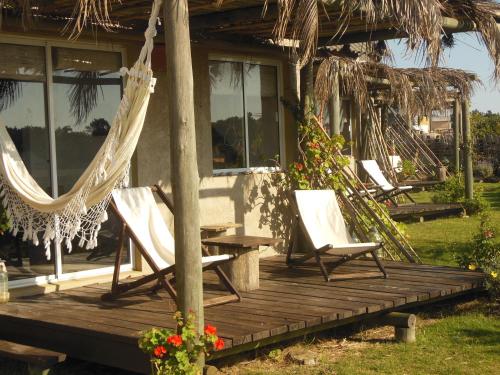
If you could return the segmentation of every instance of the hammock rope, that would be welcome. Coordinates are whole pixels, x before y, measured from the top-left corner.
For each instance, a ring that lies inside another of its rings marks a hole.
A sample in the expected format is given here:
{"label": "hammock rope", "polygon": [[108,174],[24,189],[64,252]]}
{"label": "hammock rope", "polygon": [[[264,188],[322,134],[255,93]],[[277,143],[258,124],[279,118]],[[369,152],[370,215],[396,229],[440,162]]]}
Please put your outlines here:
{"label": "hammock rope", "polygon": [[145,41],[138,59],[130,69],[120,68],[121,74],[128,77],[118,109],[107,137],[91,162],[69,191],[57,198],[53,198],[42,189],[30,174],[8,132],[5,124],[0,117],[0,196],[10,222],[11,232],[15,236],[22,231],[24,241],[30,240],[37,247],[42,240],[46,250],[46,255],[50,260],[50,245],[53,241],[59,244],[64,243],[69,252],[72,248],[72,240],[79,239],[78,246],[91,249],[97,246],[97,237],[102,224],[107,218],[107,210],[113,189],[123,187],[127,184],[131,158],[134,152],[142,130],[150,97],[156,82],[151,67],[151,57],[156,33],[156,25],[163,0],[154,0],[145,34]]}

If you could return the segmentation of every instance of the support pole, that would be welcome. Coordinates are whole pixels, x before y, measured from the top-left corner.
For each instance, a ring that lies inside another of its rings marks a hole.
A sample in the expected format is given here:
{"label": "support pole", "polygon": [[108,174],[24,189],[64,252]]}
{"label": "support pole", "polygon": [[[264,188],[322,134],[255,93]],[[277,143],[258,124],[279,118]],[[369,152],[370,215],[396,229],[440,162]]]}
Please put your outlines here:
{"label": "support pole", "polygon": [[329,114],[331,126],[331,130],[333,135],[340,135],[341,133],[340,128],[341,130],[341,108],[340,93],[339,78],[339,74],[338,69],[334,74],[332,81],[332,94],[329,101]]}
{"label": "support pole", "polygon": [[460,170],[460,104],[458,99],[455,99],[453,103],[452,123],[453,129],[454,151],[454,173],[458,173]]}
{"label": "support pole", "polygon": [[[175,247],[177,298],[177,303],[181,312],[186,316],[190,310],[195,314],[196,318],[195,322],[198,332],[202,334],[204,322],[201,257],[201,242],[199,218],[199,179],[197,162],[192,65],[189,23],[188,0],[165,0],[164,5],[164,16],[166,52],[168,92],[168,104],[170,127],[170,147],[172,187],[175,210],[174,220],[175,232]],[[198,364],[203,365],[203,356]]]}
{"label": "support pole", "polygon": [[386,104],[382,104],[380,108],[381,129],[383,135],[385,136],[388,124],[388,107]]}
{"label": "support pole", "polygon": [[[412,115],[408,113],[406,116],[407,128],[410,133],[413,134],[413,119]],[[429,126],[430,124],[430,116],[429,118]]]}
{"label": "support pole", "polygon": [[313,62],[311,61],[302,67],[300,74],[300,88],[301,100],[302,114],[302,118],[307,120],[307,117],[312,114],[312,112],[314,109],[314,79]]}
{"label": "support pole", "polygon": [[473,178],[472,155],[472,144],[470,124],[470,116],[469,107],[470,105],[468,100],[464,100],[462,103],[462,115],[463,137],[463,161],[465,181],[465,199],[473,199]]}

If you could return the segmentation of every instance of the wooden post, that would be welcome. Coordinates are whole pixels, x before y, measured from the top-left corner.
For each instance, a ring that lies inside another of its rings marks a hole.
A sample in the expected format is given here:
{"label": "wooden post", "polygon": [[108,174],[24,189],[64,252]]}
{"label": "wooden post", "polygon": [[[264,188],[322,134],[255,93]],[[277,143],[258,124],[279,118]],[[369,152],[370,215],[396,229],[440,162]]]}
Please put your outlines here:
{"label": "wooden post", "polygon": [[387,129],[388,123],[388,108],[387,104],[382,104],[380,108],[381,129],[383,135],[385,135]]}
{"label": "wooden post", "polygon": [[[175,234],[176,281],[178,296],[177,301],[180,311],[186,316],[190,310],[196,315],[196,325],[199,333],[202,334],[204,321],[202,272],[201,261],[201,242],[199,216],[199,179],[197,162],[192,65],[189,24],[188,0],[165,0],[164,5],[164,17],[167,71],[168,93],[168,103],[170,126],[170,141],[171,169],[173,197],[175,209],[174,222]],[[203,356],[198,364],[203,365],[204,361]]]}
{"label": "wooden post", "polygon": [[297,60],[295,57],[291,57],[289,61],[290,77],[290,82],[292,102],[292,105],[297,106],[300,104],[300,87],[299,68]]}
{"label": "wooden post", "polygon": [[340,130],[341,126],[341,105],[340,96],[339,73],[337,69],[332,80],[332,94],[329,101],[329,113],[332,135],[339,135],[341,134]]}
{"label": "wooden post", "polygon": [[395,330],[395,340],[401,342],[408,343],[412,343],[416,341],[416,317],[414,314],[410,314],[397,312],[392,312],[380,317],[379,321],[381,324],[394,326]]}
{"label": "wooden post", "polygon": [[469,101],[465,99],[462,103],[462,115],[463,137],[463,164],[465,180],[465,199],[473,199],[473,183],[472,150],[472,142],[471,135],[470,122]]}
{"label": "wooden post", "polygon": [[460,170],[460,112],[460,104],[458,99],[455,99],[453,103],[452,124],[453,129],[454,149],[454,173],[458,173]]}
{"label": "wooden post", "polygon": [[301,100],[302,114],[302,118],[305,119],[311,114],[314,109],[314,79],[313,62],[311,61],[302,67],[300,74],[300,90]]}
{"label": "wooden post", "polygon": [[[412,135],[413,133],[413,120],[412,115],[408,113],[407,116],[407,126],[408,130]],[[429,119],[429,125],[430,123],[430,117]],[[430,125],[429,126],[430,128]]]}

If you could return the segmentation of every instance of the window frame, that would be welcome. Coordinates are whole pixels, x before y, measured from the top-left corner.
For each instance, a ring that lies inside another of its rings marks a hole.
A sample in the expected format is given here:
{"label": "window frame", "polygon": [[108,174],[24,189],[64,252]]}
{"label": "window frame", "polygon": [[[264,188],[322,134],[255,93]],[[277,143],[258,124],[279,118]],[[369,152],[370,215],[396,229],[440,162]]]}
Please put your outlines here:
{"label": "window frame", "polygon": [[[244,66],[250,64],[276,67],[277,82],[278,128],[280,164],[283,164],[286,159],[285,151],[284,120],[284,108],[281,100],[284,96],[283,87],[283,64],[280,60],[255,57],[232,55],[214,53],[208,55],[208,66],[212,62],[231,62],[242,63]],[[245,160],[248,167],[239,168],[213,169],[213,146],[211,136],[210,137],[212,160],[212,170],[213,176],[220,176],[236,174],[255,173],[268,173],[279,172],[283,168],[275,167],[250,167],[248,136],[248,118],[244,112],[245,155]],[[243,86],[243,94],[244,108],[246,108],[246,98],[244,84]],[[210,113],[210,130],[212,126],[211,111]],[[210,99],[210,85],[209,87],[209,101]]]}
{"label": "window frame", "polygon": [[[10,44],[39,47],[43,47],[45,55],[45,101],[46,119],[48,127],[49,139],[50,176],[52,187],[52,197],[58,197],[57,168],[57,161],[56,148],[53,87],[53,77],[52,48],[68,48],[80,50],[87,50],[120,53],[122,66],[127,66],[127,59],[126,48],[121,45],[110,43],[103,43],[97,44],[83,41],[73,42],[67,40],[51,39],[33,36],[23,36],[6,33],[0,33],[0,44]],[[82,279],[82,278],[108,275],[112,274],[114,270],[114,266],[103,267],[95,269],[64,273],[62,260],[63,256],[60,244],[54,244],[54,274],[39,276],[9,282],[9,289],[14,289],[23,287],[44,285],[56,282]],[[121,266],[121,272],[133,271],[135,265],[135,259],[132,245],[129,246],[130,258],[130,262]],[[123,87],[125,84],[125,79],[123,79]]]}

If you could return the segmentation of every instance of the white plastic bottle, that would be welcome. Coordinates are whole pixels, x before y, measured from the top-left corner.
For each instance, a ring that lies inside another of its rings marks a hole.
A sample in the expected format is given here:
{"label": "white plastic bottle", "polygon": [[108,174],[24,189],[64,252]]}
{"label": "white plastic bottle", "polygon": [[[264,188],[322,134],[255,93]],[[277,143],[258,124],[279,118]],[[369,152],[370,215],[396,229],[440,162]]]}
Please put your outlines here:
{"label": "white plastic bottle", "polygon": [[3,303],[7,303],[9,300],[8,277],[8,275],[6,267],[4,261],[0,260],[0,304]]}

